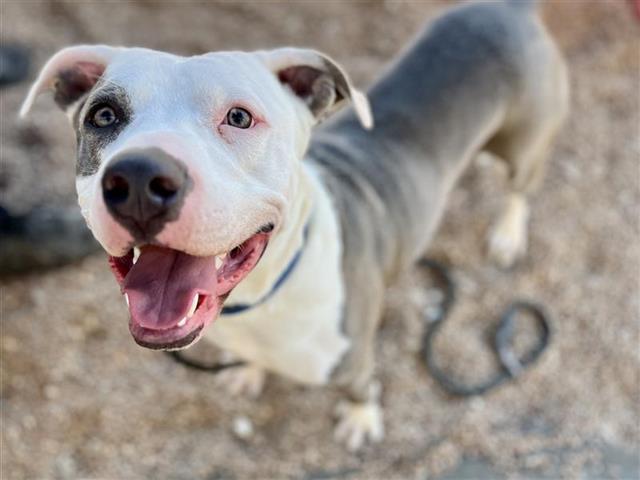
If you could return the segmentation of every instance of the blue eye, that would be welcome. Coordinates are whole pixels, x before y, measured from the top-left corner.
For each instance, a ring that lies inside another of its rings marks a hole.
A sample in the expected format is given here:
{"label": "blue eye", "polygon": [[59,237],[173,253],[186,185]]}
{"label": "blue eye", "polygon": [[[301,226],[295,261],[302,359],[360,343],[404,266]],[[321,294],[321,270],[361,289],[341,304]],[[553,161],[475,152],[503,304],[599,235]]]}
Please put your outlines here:
{"label": "blue eye", "polygon": [[238,128],[242,129],[246,129],[252,126],[253,122],[253,118],[251,114],[246,110],[239,107],[235,107],[231,108],[227,114],[226,120],[228,125]]}
{"label": "blue eye", "polygon": [[105,128],[113,125],[119,121],[117,116],[113,108],[108,105],[100,105],[93,109],[92,110],[93,113],[89,116],[89,120],[91,124],[95,127],[100,128]]}

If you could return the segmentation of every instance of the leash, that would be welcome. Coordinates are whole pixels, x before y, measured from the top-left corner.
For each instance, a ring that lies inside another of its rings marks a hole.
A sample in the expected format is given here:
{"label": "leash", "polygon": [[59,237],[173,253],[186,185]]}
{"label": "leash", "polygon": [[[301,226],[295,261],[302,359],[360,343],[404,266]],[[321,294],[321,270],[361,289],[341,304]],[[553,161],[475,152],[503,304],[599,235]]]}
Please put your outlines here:
{"label": "leash", "polygon": [[[422,340],[421,355],[429,372],[442,388],[451,395],[465,397],[481,395],[517,377],[537,360],[550,343],[551,331],[549,316],[541,305],[525,301],[515,301],[504,312],[495,331],[493,347],[502,369],[487,381],[473,385],[466,385],[454,379],[443,371],[435,360],[432,347],[433,341],[437,333],[443,326],[456,299],[456,286],[447,268],[443,264],[431,259],[423,259],[417,263],[419,267],[430,271],[437,279],[444,292],[444,297],[437,315],[429,319]],[[524,312],[529,313],[536,321],[542,331],[538,341],[530,350],[520,357],[512,349],[516,315]],[[166,352],[174,361],[196,370],[216,374],[224,370],[247,365],[245,361],[238,361],[225,363],[219,362],[208,364],[184,357],[177,351]],[[269,294],[257,304],[264,302],[284,281],[289,275],[297,263],[301,254],[301,248]],[[236,311],[236,305],[232,313],[238,313],[252,307]],[[305,229],[305,240],[307,234]]]}
{"label": "leash", "polygon": [[[456,286],[448,270],[443,264],[431,259],[422,259],[417,265],[432,272],[437,278],[444,291],[444,297],[438,314],[432,319],[428,319],[428,323],[423,336],[421,355],[429,372],[442,388],[452,395],[464,397],[481,395],[499,386],[508,381],[512,381],[536,361],[549,345],[551,336],[551,326],[548,314],[541,305],[531,302],[519,300],[512,303],[506,310],[501,317],[494,334],[493,347],[502,369],[491,378],[483,382],[472,385],[465,385],[444,372],[435,360],[432,345],[435,336],[444,324],[456,298]],[[540,328],[541,333],[536,344],[520,357],[512,349],[516,316],[520,313],[528,313],[533,317]]]}
{"label": "leash", "polygon": [[219,362],[208,364],[184,357],[179,351],[164,351],[168,355],[175,361],[190,368],[200,371],[215,374],[230,368],[234,368],[246,365],[246,362],[242,361],[228,362],[229,363]]}

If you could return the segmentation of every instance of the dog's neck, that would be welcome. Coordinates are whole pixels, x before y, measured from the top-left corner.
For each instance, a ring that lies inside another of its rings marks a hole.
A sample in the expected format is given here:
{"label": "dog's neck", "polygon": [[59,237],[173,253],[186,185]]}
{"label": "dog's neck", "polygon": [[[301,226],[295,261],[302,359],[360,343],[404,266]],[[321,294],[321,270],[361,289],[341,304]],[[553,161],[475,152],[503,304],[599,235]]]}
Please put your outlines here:
{"label": "dog's neck", "polygon": [[234,290],[226,301],[226,305],[235,305],[239,304],[254,305],[269,295],[273,287],[304,245],[305,241],[305,228],[309,223],[313,214],[314,195],[313,184],[310,180],[307,167],[301,161],[292,177],[291,197],[292,202],[284,223],[280,230],[274,234],[262,258],[256,267]]}

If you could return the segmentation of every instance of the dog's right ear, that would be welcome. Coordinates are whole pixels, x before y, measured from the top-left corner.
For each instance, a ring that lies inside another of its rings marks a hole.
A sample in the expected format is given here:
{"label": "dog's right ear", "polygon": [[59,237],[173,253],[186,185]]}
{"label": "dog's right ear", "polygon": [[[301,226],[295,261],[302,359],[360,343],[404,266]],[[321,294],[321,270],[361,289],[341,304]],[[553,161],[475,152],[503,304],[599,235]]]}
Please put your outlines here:
{"label": "dog's right ear", "polygon": [[99,45],[93,46],[83,45],[66,48],[58,52],[45,64],[36,80],[30,89],[28,94],[20,109],[20,116],[23,117],[28,113],[39,94],[49,90],[54,91],[54,100],[64,111],[89,92],[96,84],[119,49],[114,47]]}

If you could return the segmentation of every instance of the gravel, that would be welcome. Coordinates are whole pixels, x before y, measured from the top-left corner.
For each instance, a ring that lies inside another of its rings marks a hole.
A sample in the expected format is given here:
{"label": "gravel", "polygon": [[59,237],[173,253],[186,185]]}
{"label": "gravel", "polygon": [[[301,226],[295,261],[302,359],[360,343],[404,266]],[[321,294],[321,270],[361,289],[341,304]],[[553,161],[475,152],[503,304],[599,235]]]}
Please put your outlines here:
{"label": "gravel", "polygon": [[[623,475],[617,466],[599,453],[606,443],[636,454],[640,446],[640,361],[639,122],[640,118],[638,28],[626,1],[546,1],[544,15],[569,61],[572,80],[572,113],[552,155],[545,183],[533,203],[529,255],[507,273],[485,262],[484,237],[505,191],[504,173],[485,157],[470,169],[452,195],[443,225],[428,254],[452,265],[460,293],[449,323],[435,342],[440,361],[462,379],[473,380],[492,374],[495,365],[485,335],[504,306],[517,296],[546,303],[554,318],[554,343],[537,364],[520,379],[481,398],[461,400],[447,397],[427,374],[418,357],[420,335],[424,326],[420,312],[438,295],[423,293],[430,285],[415,271],[389,290],[387,314],[378,342],[378,368],[383,385],[387,435],[384,442],[353,456],[332,441],[332,411],[339,394],[331,389],[306,388],[272,377],[258,401],[232,399],[216,388],[211,376],[187,370],[163,355],[136,347],[127,331],[125,306],[102,254],[54,271],[1,281],[1,366],[2,445],[1,474],[6,479],[58,478],[131,479],[158,478],[238,479],[251,478],[430,478],[452,472],[462,459],[481,458],[502,475],[541,477],[556,469],[562,477],[577,478],[588,467],[606,477]],[[424,21],[438,12],[447,2],[371,2],[305,1],[285,6],[277,2],[183,2],[3,1],[0,5],[2,41],[28,44],[38,66],[60,47],[80,42],[138,45],[184,53],[221,49],[254,49],[282,45],[312,46],[340,60],[359,85],[367,85]],[[26,124],[14,118],[28,85],[21,85],[1,92],[0,188],[4,202],[18,212],[42,203],[73,204],[73,133],[50,99],[41,99]]]}

